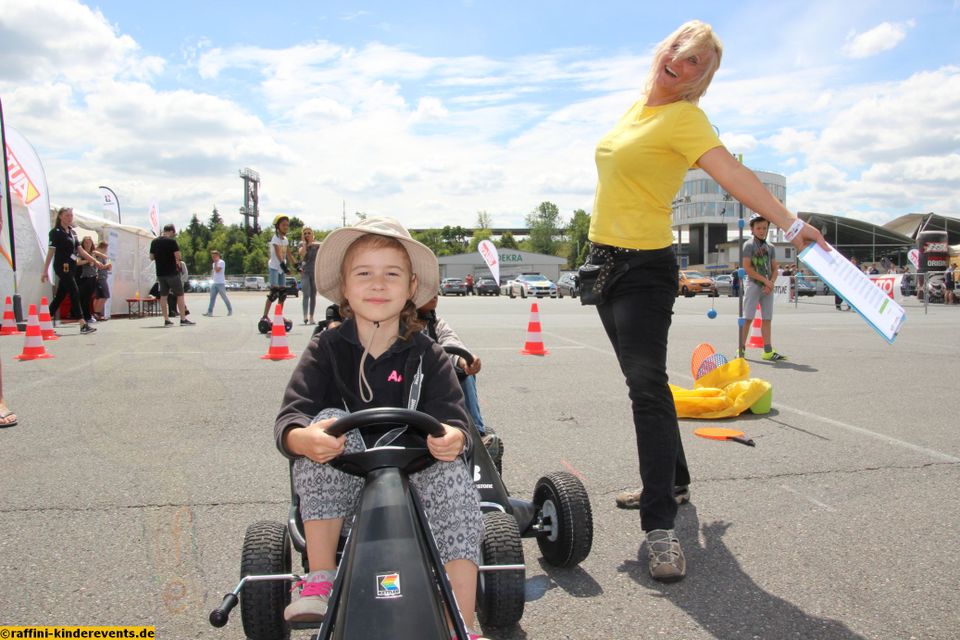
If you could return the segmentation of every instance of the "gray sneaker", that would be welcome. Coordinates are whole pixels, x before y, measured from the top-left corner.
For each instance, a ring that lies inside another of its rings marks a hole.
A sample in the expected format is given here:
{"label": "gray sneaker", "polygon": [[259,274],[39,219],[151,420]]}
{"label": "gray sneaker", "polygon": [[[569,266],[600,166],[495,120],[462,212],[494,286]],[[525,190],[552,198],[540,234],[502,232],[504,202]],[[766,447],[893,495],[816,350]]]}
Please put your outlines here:
{"label": "gray sneaker", "polygon": [[[621,509],[639,509],[640,505],[641,489],[624,491],[618,494],[615,498],[616,506]],[[689,486],[674,486],[674,498],[678,505],[682,505],[690,502],[690,493]]]}
{"label": "gray sneaker", "polygon": [[678,539],[673,529],[668,530],[658,529],[646,532],[646,541],[648,549],[649,571],[652,578],[661,582],[673,582],[681,580],[685,575],[685,559]]}
{"label": "gray sneaker", "polygon": [[328,600],[332,590],[336,571],[317,571],[309,573],[306,580],[295,583],[293,589],[301,587],[300,597],[287,606],[284,611],[284,618],[287,622],[308,623],[321,622],[326,614]]}

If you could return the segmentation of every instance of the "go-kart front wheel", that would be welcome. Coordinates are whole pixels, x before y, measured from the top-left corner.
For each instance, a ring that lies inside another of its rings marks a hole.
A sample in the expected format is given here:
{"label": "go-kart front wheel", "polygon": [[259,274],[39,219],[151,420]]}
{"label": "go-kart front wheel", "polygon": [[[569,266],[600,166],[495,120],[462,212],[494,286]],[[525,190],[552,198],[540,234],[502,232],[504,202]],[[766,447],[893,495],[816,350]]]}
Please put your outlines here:
{"label": "go-kart front wheel", "polygon": [[[523,615],[525,600],[525,572],[516,570],[481,572],[478,577],[478,587],[476,600],[477,616],[482,624],[497,627],[507,627],[515,625]],[[483,514],[484,536],[481,552],[483,565],[524,564],[522,543],[516,519],[512,515],[497,511],[493,511]]]}
{"label": "go-kart front wheel", "polygon": [[537,509],[539,523],[541,528],[537,535],[537,541],[544,558],[549,564],[559,567],[569,567],[577,565],[588,556],[592,546],[593,528],[592,511],[585,487],[577,477],[567,472],[553,472],[541,478],[536,484],[533,501]]}
{"label": "go-kart front wheel", "polygon": [[[283,618],[283,613],[291,598],[288,584],[283,581],[247,582],[240,594],[241,617],[245,635],[251,640],[287,640],[291,634]],[[291,556],[288,529],[281,523],[270,521],[258,521],[248,526],[244,539],[241,563],[241,577],[258,574],[282,574],[291,572]]]}

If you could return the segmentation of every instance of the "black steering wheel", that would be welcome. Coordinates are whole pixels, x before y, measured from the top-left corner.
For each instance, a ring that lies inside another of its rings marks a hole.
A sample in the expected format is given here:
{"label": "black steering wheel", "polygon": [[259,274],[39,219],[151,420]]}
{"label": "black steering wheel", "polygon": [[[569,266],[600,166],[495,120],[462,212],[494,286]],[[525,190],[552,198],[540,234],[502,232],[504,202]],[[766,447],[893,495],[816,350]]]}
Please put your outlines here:
{"label": "black steering wheel", "polygon": [[388,424],[405,424],[424,437],[428,436],[441,437],[445,434],[445,430],[441,423],[432,416],[418,411],[405,409],[384,407],[380,408],[365,409],[340,418],[325,430],[331,436],[338,437],[353,429],[357,429]]}

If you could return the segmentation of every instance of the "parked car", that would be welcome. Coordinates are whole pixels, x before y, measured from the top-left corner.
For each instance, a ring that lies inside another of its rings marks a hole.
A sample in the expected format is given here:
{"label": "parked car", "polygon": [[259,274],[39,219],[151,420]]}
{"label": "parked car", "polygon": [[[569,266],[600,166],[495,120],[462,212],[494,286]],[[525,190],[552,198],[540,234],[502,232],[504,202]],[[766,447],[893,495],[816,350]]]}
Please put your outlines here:
{"label": "parked car", "polygon": [[561,275],[556,284],[558,298],[562,298],[564,294],[568,295],[574,298],[579,297],[579,278],[576,272],[569,272]]}
{"label": "parked car", "polygon": [[467,295],[467,288],[463,279],[459,278],[445,278],[441,281],[440,290],[440,294],[444,296],[449,295],[459,295],[463,296]]}
{"label": "parked car", "polygon": [[723,274],[712,277],[718,294],[725,294],[731,297],[733,296],[733,277],[729,274]]}
{"label": "parked car", "polygon": [[797,277],[793,280],[797,297],[804,297],[802,296],[812,297],[816,295],[816,286],[811,282]]}
{"label": "parked car", "polygon": [[557,286],[551,281],[541,274],[537,273],[522,273],[512,282],[509,295],[512,299],[518,295],[522,298],[529,296],[542,297],[557,297]]}
{"label": "parked car", "polygon": [[685,297],[694,297],[696,294],[703,293],[711,297],[716,297],[719,295],[716,286],[712,280],[697,271],[686,270],[679,272],[679,276],[678,295],[682,295]]}
{"label": "parked car", "polygon": [[500,287],[494,279],[490,277],[481,277],[475,282],[474,289],[475,293],[480,296],[485,295],[491,295],[500,296]]}
{"label": "parked car", "polygon": [[299,297],[299,287],[298,282],[294,276],[287,275],[285,278],[285,287],[287,291],[287,296]]}
{"label": "parked car", "polygon": [[501,278],[501,282],[499,287],[501,295],[510,295],[510,293],[515,276],[506,276]]}
{"label": "parked car", "polygon": [[265,280],[262,276],[247,276],[244,280],[244,288],[248,290],[263,290],[267,288]]}
{"label": "parked car", "polygon": [[832,292],[827,284],[820,278],[816,276],[811,276],[800,272],[796,274],[796,279],[798,283],[802,282],[807,283],[813,288],[813,293],[808,294],[802,293],[799,295],[832,295]]}

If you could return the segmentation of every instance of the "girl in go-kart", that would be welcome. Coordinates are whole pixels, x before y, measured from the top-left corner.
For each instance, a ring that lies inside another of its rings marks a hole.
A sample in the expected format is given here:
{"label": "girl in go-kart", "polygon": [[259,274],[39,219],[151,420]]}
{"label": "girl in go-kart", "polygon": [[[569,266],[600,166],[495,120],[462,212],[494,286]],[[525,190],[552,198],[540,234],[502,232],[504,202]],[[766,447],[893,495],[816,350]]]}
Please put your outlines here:
{"label": "girl in go-kart", "polygon": [[315,263],[316,291],[340,306],[344,324],[313,337],[287,386],[275,427],[276,445],[285,456],[294,459],[293,482],[300,501],[310,572],[301,586],[300,598],[286,607],[285,618],[292,622],[317,622],[324,617],[336,570],[336,549],[343,521],[354,510],[363,481],[325,464],[343,453],[362,450],[384,434],[350,432],[336,439],[324,430],[346,412],[378,407],[415,408],[436,418],[447,428],[444,437],[427,437],[428,450],[439,462],[410,477],[424,508],[467,628],[473,627],[478,566],[483,529],[478,494],[461,456],[469,445],[463,396],[450,360],[434,342],[422,333],[416,310],[434,296],[440,280],[437,259],[428,247],[412,239],[400,223],[388,218],[374,218],[331,232],[318,251]]}

